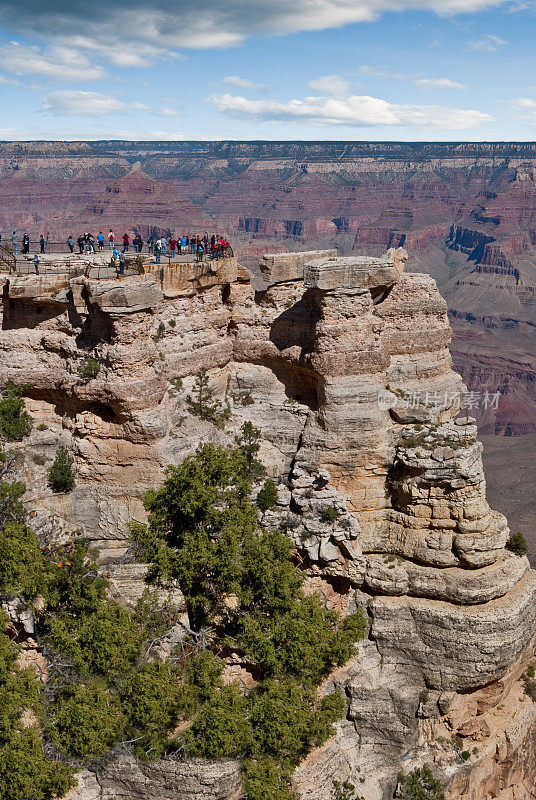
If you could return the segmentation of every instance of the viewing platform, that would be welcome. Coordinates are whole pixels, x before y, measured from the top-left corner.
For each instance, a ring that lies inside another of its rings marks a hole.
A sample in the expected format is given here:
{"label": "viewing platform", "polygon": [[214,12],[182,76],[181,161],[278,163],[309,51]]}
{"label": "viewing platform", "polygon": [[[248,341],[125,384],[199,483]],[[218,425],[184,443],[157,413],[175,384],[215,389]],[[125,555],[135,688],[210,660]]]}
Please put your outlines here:
{"label": "viewing platform", "polygon": [[[175,272],[181,268],[197,266],[196,272],[210,271],[211,266],[235,260],[228,256],[224,256],[219,259],[213,259],[205,253],[202,261],[198,261],[196,253],[186,253],[177,255],[172,259],[169,252],[160,256],[160,263],[156,263],[156,256],[149,253],[126,252],[124,273],[119,274],[119,265],[112,264],[112,256],[109,248],[95,253],[82,253],[48,252],[44,254],[37,252],[39,275],[65,275],[70,278],[84,276],[88,278],[104,279],[143,274],[149,272],[154,273],[163,268],[173,268]],[[0,273],[15,275],[36,275],[34,260],[35,252],[13,254],[0,246]]]}

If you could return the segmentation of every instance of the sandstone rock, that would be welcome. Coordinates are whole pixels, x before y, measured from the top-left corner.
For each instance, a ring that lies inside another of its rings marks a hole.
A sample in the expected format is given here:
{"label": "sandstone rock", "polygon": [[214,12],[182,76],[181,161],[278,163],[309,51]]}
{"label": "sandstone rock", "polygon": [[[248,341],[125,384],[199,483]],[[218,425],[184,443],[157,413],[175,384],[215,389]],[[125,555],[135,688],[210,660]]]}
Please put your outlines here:
{"label": "sandstone rock", "polygon": [[[336,736],[304,761],[296,773],[296,787],[306,800],[330,800],[333,777],[347,776],[369,800],[387,800],[395,788],[398,768],[438,757],[463,800],[473,800],[479,763],[460,764],[459,756],[429,739],[434,725],[451,732],[459,697],[466,707],[456,724],[468,724],[479,702],[487,715],[528,655],[534,626],[535,578],[525,559],[505,552],[508,524],[487,505],[480,447],[473,418],[453,421],[463,382],[452,370],[446,305],[429,276],[402,272],[404,252],[396,249],[380,259],[336,259],[333,253],[274,256],[264,269],[272,284],[257,292],[232,260],[205,272],[205,266],[173,269],[115,281],[72,278],[65,294],[46,302],[47,291],[31,276],[20,283],[18,299],[4,296],[0,351],[0,380],[32,384],[28,406],[37,424],[24,444],[28,504],[38,531],[56,536],[86,535],[101,548],[100,562],[110,576],[110,592],[121,602],[132,604],[144,589],[144,568],[123,562],[129,521],[145,519],[140,496],[162,480],[166,464],[177,464],[202,442],[232,443],[246,420],[262,431],[261,456],[279,485],[278,504],[261,518],[266,527],[281,527],[292,538],[307,571],[330,602],[335,591],[345,596],[341,614],[363,607],[372,621],[370,635],[348,667],[334,672],[324,688],[338,688],[350,699],[347,719],[338,726]],[[141,766],[125,755],[97,775],[103,799],[134,800],[171,797],[225,799],[241,791],[236,763],[167,761]],[[212,391],[232,412],[223,431],[191,414],[186,401],[200,368],[207,368]],[[60,442],[75,455],[77,478],[72,494],[59,496],[46,491],[46,470]],[[503,775],[508,743],[486,718],[481,741],[500,745]],[[96,379],[83,383],[77,367],[90,352],[102,365]],[[165,658],[184,630],[179,621],[151,656]],[[532,720],[528,711],[520,742],[527,741]],[[485,780],[493,786],[493,767],[486,761]],[[513,738],[516,724],[512,713],[505,726]],[[513,773],[508,773],[509,787],[519,786]],[[427,703],[418,698],[428,688]]]}
{"label": "sandstone rock", "polygon": [[381,259],[355,256],[343,257],[320,257],[310,261],[305,265],[304,276],[304,284],[306,288],[314,288],[322,290],[353,289],[370,289],[374,295],[380,294],[395,283],[401,274],[408,254],[403,250],[398,251],[393,249],[389,251]]}
{"label": "sandstone rock", "polygon": [[303,279],[304,271],[304,266],[307,261],[316,258],[334,258],[338,255],[336,250],[318,250],[320,251],[299,252],[272,254],[264,255],[260,263],[260,270],[264,279],[268,284],[272,284]]}

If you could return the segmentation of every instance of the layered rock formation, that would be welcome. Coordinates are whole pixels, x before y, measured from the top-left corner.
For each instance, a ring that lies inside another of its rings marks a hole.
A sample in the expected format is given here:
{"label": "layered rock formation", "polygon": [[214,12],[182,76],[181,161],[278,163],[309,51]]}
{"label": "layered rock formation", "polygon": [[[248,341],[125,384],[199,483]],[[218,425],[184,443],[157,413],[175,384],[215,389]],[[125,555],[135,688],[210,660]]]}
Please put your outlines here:
{"label": "layered rock formation", "polygon": [[[118,597],[137,591],[142,576],[123,562],[129,521],[144,518],[140,494],[161,481],[165,465],[178,462],[204,441],[232,442],[243,421],[251,420],[262,433],[261,456],[279,487],[279,504],[264,515],[263,524],[284,529],[293,539],[312,591],[322,591],[326,604],[349,612],[362,606],[370,617],[370,632],[357,657],[331,675],[325,687],[339,686],[348,698],[348,712],[332,739],[309,755],[295,773],[295,785],[302,799],[329,800],[334,780],[351,779],[366,800],[386,800],[394,794],[398,773],[428,762],[446,784],[448,800],[529,800],[536,775],[533,760],[520,756],[535,738],[536,706],[524,691],[521,676],[533,654],[536,578],[527,561],[504,548],[509,535],[506,519],[488,507],[476,425],[469,415],[457,419],[462,382],[451,366],[448,309],[431,277],[406,271],[406,251],[394,248],[379,258],[337,257],[333,251],[271,255],[262,260],[265,289],[253,289],[249,273],[230,258],[216,264],[150,268],[146,274],[117,281],[52,276],[4,278],[0,379],[28,385],[27,406],[38,424],[25,444],[28,502],[36,528],[83,533],[97,543]],[[130,800],[176,797],[231,798],[241,795],[236,764],[161,761],[147,768],[118,758],[95,775],[86,773],[73,797]],[[189,413],[186,401],[200,367],[208,369],[212,387],[230,405],[231,417],[223,431]],[[47,494],[45,472],[60,442],[75,455],[77,484],[69,495]],[[89,355],[100,362],[98,374],[87,382],[80,368]]]}

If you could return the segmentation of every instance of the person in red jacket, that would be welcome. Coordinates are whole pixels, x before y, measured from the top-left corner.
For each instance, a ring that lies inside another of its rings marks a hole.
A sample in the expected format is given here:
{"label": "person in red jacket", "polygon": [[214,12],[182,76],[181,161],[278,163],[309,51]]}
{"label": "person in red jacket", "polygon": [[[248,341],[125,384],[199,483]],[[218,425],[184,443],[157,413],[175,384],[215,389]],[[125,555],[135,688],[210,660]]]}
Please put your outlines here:
{"label": "person in red jacket", "polygon": [[171,259],[175,259],[175,253],[177,245],[177,240],[173,237],[172,237],[169,242],[171,254]]}
{"label": "person in red jacket", "polygon": [[129,236],[126,232],[123,236],[123,252],[128,252],[129,248]]}

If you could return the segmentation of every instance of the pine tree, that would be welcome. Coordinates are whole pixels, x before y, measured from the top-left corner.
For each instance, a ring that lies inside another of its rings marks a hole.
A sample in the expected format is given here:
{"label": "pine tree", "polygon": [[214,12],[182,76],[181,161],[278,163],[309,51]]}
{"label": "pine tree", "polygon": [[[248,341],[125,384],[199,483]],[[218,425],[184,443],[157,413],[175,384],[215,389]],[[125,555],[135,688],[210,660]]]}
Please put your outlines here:
{"label": "pine tree", "polygon": [[211,421],[218,427],[222,427],[225,420],[229,415],[229,410],[223,407],[222,403],[218,400],[214,398],[214,393],[209,384],[208,374],[206,368],[202,367],[197,374],[193,390],[193,396],[187,397],[187,402],[191,413],[203,419]]}
{"label": "pine tree", "polygon": [[49,471],[48,476],[49,486],[56,492],[66,492],[72,489],[74,485],[75,474],[73,466],[74,460],[64,447],[60,447],[57,452],[53,463]]}

